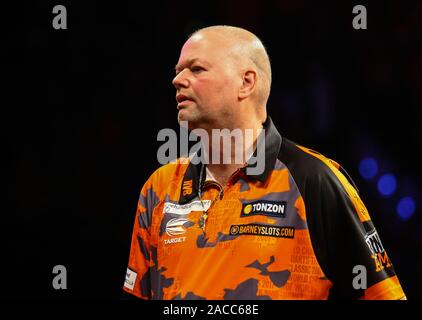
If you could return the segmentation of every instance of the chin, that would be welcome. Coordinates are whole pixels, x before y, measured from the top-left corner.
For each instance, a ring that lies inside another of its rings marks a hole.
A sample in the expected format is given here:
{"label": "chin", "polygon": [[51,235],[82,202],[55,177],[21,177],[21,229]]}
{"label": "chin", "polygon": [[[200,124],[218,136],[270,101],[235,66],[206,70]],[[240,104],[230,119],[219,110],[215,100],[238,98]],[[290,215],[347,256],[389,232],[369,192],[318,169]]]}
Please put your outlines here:
{"label": "chin", "polygon": [[186,121],[190,122],[191,120],[189,119],[190,117],[182,112],[179,111],[178,115],[178,119],[179,125],[181,121]]}
{"label": "chin", "polygon": [[183,111],[179,111],[178,115],[178,119],[179,125],[181,121],[187,121],[189,126],[189,129],[192,129],[192,127],[197,127],[196,124],[198,124],[198,117],[194,115],[188,113]]}

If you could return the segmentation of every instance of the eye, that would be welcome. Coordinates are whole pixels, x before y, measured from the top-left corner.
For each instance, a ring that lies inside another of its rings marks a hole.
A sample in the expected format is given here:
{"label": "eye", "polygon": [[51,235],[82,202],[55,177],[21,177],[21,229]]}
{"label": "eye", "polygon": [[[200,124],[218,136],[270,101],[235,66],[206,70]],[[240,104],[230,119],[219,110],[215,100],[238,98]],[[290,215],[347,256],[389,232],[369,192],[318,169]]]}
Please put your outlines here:
{"label": "eye", "polygon": [[197,73],[202,71],[206,71],[205,70],[203,67],[199,66],[193,66],[191,69],[191,70],[193,73]]}

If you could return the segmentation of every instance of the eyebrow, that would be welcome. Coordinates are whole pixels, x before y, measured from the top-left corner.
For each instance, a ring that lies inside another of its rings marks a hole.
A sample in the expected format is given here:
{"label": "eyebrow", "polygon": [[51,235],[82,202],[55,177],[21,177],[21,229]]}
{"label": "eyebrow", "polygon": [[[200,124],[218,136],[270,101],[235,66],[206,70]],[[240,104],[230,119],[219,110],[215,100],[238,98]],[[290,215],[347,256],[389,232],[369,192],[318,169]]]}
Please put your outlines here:
{"label": "eyebrow", "polygon": [[195,62],[199,61],[204,63],[206,62],[204,62],[198,58],[188,59],[185,63],[178,65],[180,64],[176,64],[175,67],[175,71],[177,72],[182,69],[183,69],[183,66],[187,66],[193,64]]}

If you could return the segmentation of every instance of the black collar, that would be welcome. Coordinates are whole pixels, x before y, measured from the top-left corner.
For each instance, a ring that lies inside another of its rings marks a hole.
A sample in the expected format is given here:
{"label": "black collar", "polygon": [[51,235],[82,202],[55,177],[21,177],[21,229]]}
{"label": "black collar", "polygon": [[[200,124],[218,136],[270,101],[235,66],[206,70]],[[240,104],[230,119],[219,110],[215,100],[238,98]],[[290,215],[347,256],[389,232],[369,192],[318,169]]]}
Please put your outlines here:
{"label": "black collar", "polygon": [[[252,168],[257,164],[248,161],[247,165],[242,169],[249,178],[264,182],[265,182],[269,174],[273,169],[281,147],[282,137],[274,125],[269,115],[263,125],[265,136],[265,167],[263,172],[258,175],[247,174],[247,168]],[[200,174],[203,164],[197,159],[197,155],[194,155],[195,161],[190,162],[186,171],[181,185],[181,189],[179,201],[180,204],[185,204],[193,200],[198,194],[200,182],[199,181]],[[205,179],[206,174],[202,174],[201,186]],[[252,159],[256,157],[257,150],[255,150]]]}

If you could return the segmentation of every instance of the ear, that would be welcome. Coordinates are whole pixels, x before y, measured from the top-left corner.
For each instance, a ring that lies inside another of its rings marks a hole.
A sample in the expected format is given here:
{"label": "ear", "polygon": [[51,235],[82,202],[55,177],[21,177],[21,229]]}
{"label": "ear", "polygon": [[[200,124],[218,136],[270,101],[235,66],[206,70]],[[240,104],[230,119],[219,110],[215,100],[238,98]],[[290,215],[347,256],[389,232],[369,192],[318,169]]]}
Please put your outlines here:
{"label": "ear", "polygon": [[255,90],[257,78],[257,74],[255,70],[246,70],[244,74],[243,75],[242,84],[239,90],[239,97],[240,99],[244,99],[251,95],[254,90]]}

